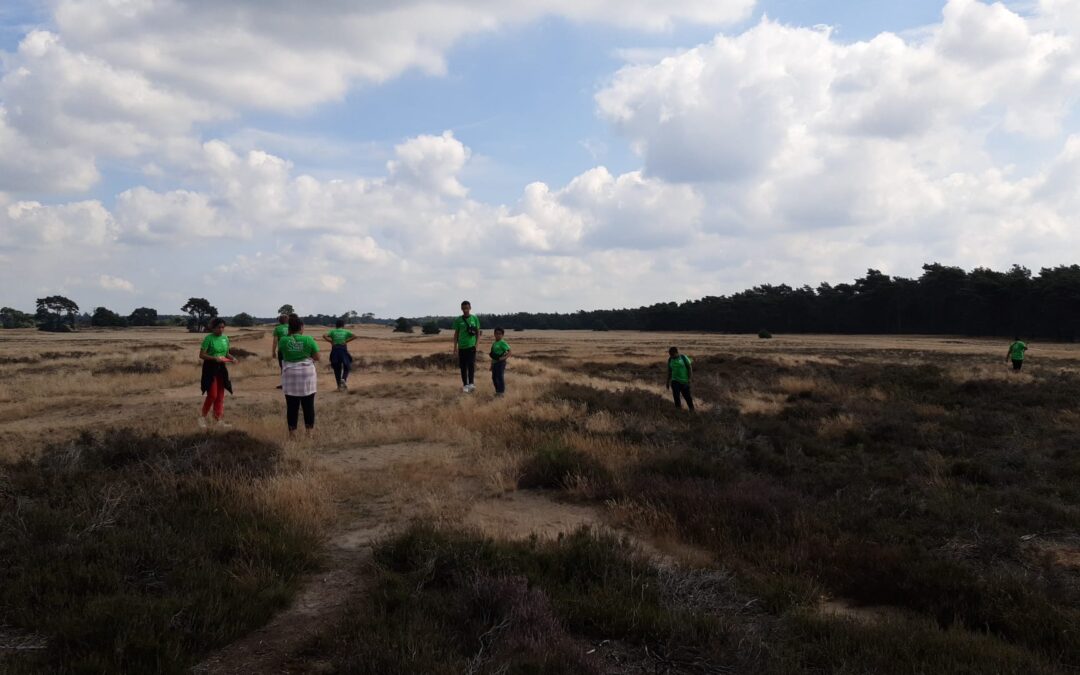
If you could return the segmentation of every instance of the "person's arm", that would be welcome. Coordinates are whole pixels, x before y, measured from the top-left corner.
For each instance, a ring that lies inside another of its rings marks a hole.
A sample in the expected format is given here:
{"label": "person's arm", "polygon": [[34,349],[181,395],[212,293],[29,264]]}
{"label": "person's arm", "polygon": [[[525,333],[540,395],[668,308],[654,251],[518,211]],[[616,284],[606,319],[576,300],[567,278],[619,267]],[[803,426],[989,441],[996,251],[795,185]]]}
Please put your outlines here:
{"label": "person's arm", "polygon": [[209,361],[222,363],[224,362],[228,362],[229,357],[218,357],[209,355],[204,349],[200,349],[200,359],[204,361]]}
{"label": "person's arm", "polygon": [[1007,362],[1011,360],[1012,349],[1012,345],[1010,345],[1007,351],[1006,362],[1007,360]]}
{"label": "person's arm", "polygon": [[320,356],[317,343],[313,339],[311,342],[312,349],[312,353],[310,355],[311,359],[316,362],[320,361]]}
{"label": "person's arm", "polygon": [[506,352],[503,353],[499,359],[499,361],[507,361],[511,354],[511,349],[508,345]]}
{"label": "person's arm", "polygon": [[355,340],[356,338],[356,336],[354,335],[350,335],[346,340],[345,342],[346,344]]}
{"label": "person's arm", "polygon": [[687,379],[688,385],[692,381],[693,375],[693,368],[692,363],[688,360],[686,365],[687,367]]}
{"label": "person's arm", "polygon": [[276,333],[273,329],[270,336],[272,343],[271,358],[276,360],[277,356],[278,341]]}
{"label": "person's arm", "polygon": [[459,338],[460,329],[455,329],[453,334],[452,341],[452,350],[455,354],[458,350]]}
{"label": "person's arm", "polygon": [[669,359],[667,363],[667,375],[665,387],[670,389],[672,380],[672,369],[671,360]]}
{"label": "person's arm", "polygon": [[333,341],[331,337],[328,334],[323,336],[323,340],[324,340],[332,345]]}

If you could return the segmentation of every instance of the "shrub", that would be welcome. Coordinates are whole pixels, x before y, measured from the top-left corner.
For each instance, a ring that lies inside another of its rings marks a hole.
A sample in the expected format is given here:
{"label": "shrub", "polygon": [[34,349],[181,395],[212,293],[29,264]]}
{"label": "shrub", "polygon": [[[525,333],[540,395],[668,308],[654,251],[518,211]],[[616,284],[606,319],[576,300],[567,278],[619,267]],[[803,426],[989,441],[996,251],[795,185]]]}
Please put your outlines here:
{"label": "shrub", "polygon": [[568,487],[576,476],[585,479],[594,490],[598,489],[602,492],[605,488],[610,489],[612,477],[609,471],[595,459],[580,451],[572,449],[553,441],[538,448],[522,465],[518,484],[519,488],[547,488],[554,489]]}
{"label": "shrub", "polygon": [[763,328],[758,331],[758,337],[761,339],[770,339],[773,337],[770,331]]}
{"label": "shrub", "polygon": [[422,329],[422,333],[426,335],[436,335],[440,334],[441,330],[436,321],[428,321],[423,325]]}
{"label": "shrub", "polygon": [[289,601],[299,575],[313,566],[318,535],[269,515],[232,486],[275,473],[281,460],[279,448],[238,432],[208,437],[204,434],[167,437],[122,430],[99,435],[84,434],[74,443],[49,447],[39,458],[0,465],[0,624],[48,639],[47,650],[16,654],[0,664],[24,672],[183,672],[202,654],[258,626]]}
{"label": "shrub", "polygon": [[396,321],[393,331],[396,332],[409,333],[413,333],[413,324],[407,319],[403,317],[399,317]]}
{"label": "shrub", "polygon": [[251,327],[255,325],[254,318],[249,314],[245,312],[242,312],[232,317],[230,324],[236,327]]}

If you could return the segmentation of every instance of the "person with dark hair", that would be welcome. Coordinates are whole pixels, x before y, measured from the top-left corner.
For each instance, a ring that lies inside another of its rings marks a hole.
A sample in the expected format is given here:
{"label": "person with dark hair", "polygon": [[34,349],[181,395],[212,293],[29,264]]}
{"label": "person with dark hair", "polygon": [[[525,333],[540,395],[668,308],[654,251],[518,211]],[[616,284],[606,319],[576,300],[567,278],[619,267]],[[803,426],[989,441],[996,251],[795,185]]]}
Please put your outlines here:
{"label": "person with dark hair", "polygon": [[492,345],[489,354],[491,365],[492,379],[497,398],[505,395],[505,373],[507,362],[511,355],[511,348],[504,339],[505,332],[503,328],[498,327],[494,329],[494,335],[495,341]]}
{"label": "person with dark hair", "polygon": [[338,391],[348,391],[347,382],[351,369],[352,358],[346,345],[355,339],[355,335],[344,327],[346,323],[341,319],[337,319],[335,328],[327,332],[323,339],[331,344],[330,362],[335,374]]}
{"label": "person with dark hair", "polygon": [[[288,335],[288,317],[284,314],[280,314],[278,318],[278,323],[274,328],[271,335],[272,343],[272,359],[276,359],[279,365],[279,373],[283,367],[283,360],[278,350],[278,344],[281,338]],[[280,389],[283,385],[278,385],[276,388]]]}
{"label": "person with dark hair", "polygon": [[667,365],[668,370],[666,387],[672,391],[675,407],[681,409],[681,398],[685,398],[689,411],[693,412],[695,408],[691,392],[691,383],[693,372],[692,361],[688,356],[680,354],[677,347],[672,346],[669,350],[669,357]]}
{"label": "person with dark hair", "polygon": [[313,431],[315,424],[315,396],[317,389],[317,373],[315,362],[319,360],[319,348],[315,340],[309,336],[303,334],[304,323],[295,315],[289,317],[288,334],[279,341],[278,350],[283,359],[282,386],[286,400],[287,420],[290,438],[296,437],[299,409],[303,409],[305,426],[309,434]]}
{"label": "person with dark hair", "polygon": [[208,414],[213,409],[214,421],[224,427],[229,426],[222,421],[224,409],[225,392],[233,393],[226,364],[236,361],[230,354],[230,344],[228,336],[224,335],[225,321],[219,317],[214,317],[209,324],[210,333],[203,338],[199,354],[202,365],[201,390],[205,397],[198,423],[201,428],[208,428]]}
{"label": "person with dark hair", "polygon": [[456,318],[452,325],[454,330],[453,341],[453,351],[457,355],[464,393],[470,393],[474,391],[475,364],[478,341],[482,333],[479,318],[471,313],[471,303],[466,300],[461,303],[462,315]]}
{"label": "person with dark hair", "polygon": [[1018,336],[1014,336],[1014,341],[1009,345],[1006,361],[1011,361],[1014,371],[1020,371],[1023,367],[1025,355],[1028,347]]}

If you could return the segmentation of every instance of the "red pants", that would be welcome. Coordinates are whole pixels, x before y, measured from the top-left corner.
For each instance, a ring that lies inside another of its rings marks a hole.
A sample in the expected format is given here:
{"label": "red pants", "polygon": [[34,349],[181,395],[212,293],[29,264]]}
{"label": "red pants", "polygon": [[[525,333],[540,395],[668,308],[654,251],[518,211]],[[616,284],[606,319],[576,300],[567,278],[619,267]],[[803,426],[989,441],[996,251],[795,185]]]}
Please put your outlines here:
{"label": "red pants", "polygon": [[220,420],[223,415],[225,395],[226,391],[224,385],[224,381],[222,376],[218,375],[214,379],[207,393],[202,409],[202,415],[205,417],[213,406],[214,418]]}

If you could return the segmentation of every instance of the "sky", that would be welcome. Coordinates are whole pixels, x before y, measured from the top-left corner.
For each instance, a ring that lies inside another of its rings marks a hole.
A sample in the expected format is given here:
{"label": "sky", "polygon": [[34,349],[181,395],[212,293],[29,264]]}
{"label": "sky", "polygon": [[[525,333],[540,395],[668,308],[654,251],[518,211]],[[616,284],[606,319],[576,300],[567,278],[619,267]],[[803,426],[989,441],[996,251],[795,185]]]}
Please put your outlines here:
{"label": "sky", "polygon": [[188,297],[207,297],[225,316],[242,311],[265,317],[287,302],[303,313],[373,312],[380,316],[452,314],[466,297],[478,312],[554,311],[633,306],[735,292],[762,283],[798,285],[850,281],[872,268],[897,276],[918,277],[922,264],[1038,268],[1080,262],[1080,0],[1030,0],[1022,2],[850,0],[323,0],[317,3],[257,0],[6,0],[0,6],[0,304],[30,311],[39,296],[65,294],[87,311],[101,305],[125,314],[142,305],[175,314]]}

